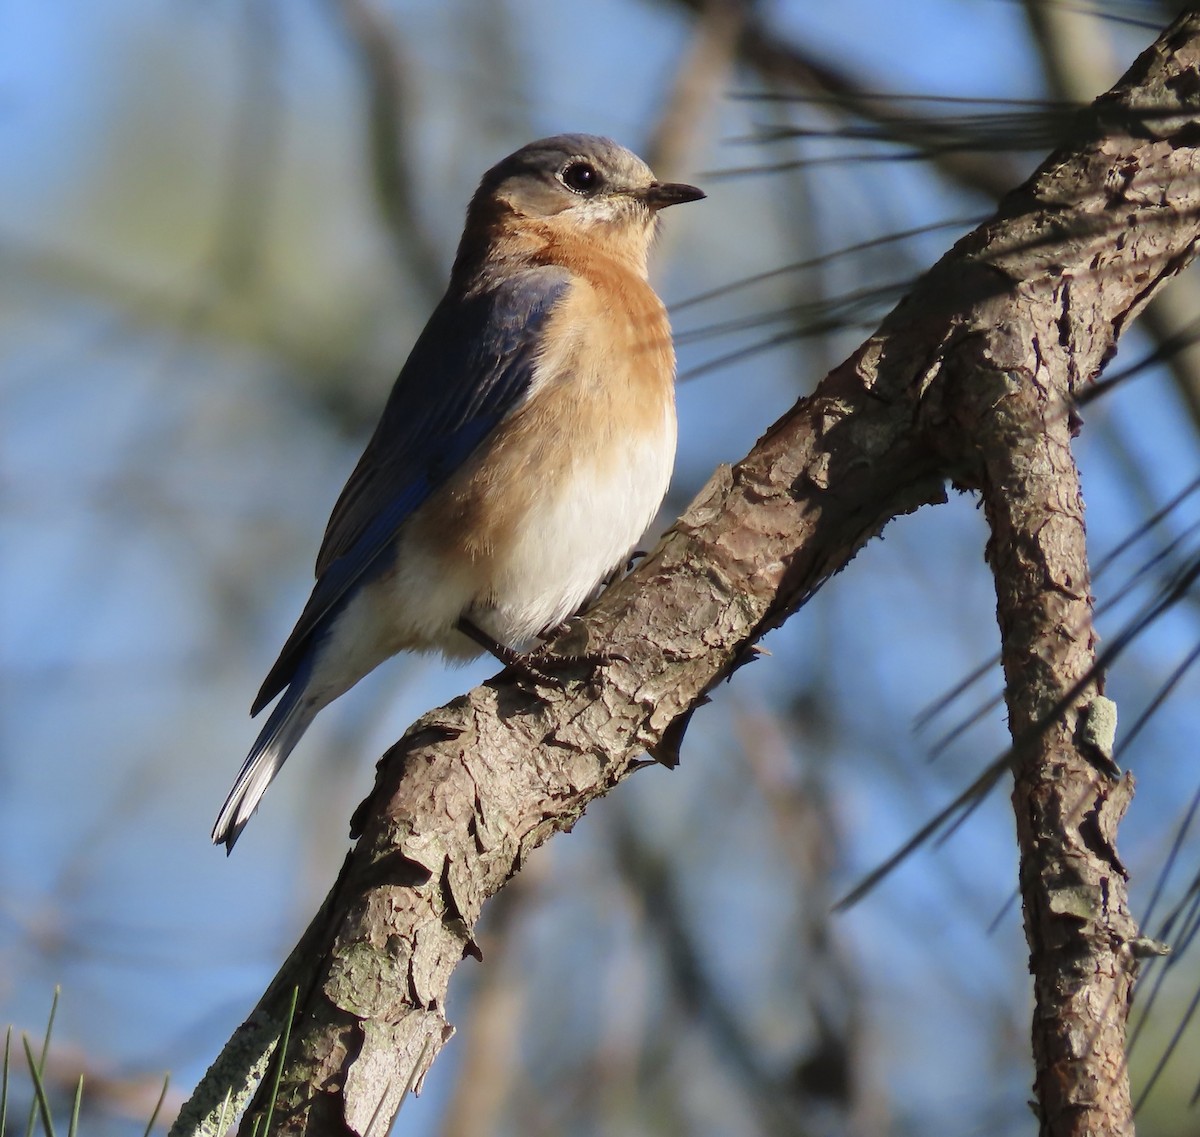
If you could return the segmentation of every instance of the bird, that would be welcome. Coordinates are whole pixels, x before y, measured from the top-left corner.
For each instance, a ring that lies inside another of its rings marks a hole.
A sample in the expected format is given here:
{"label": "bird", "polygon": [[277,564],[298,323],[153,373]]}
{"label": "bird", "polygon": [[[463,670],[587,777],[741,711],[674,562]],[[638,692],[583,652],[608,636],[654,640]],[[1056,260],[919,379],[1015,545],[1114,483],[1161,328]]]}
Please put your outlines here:
{"label": "bird", "polygon": [[626,559],[661,507],[672,473],[676,442],[674,347],[665,307],[648,281],[647,264],[661,209],[706,197],[695,185],[658,181],[645,161],[607,137],[564,133],[527,144],[487,170],[471,200],[447,288],[401,370],[372,436],[332,510],[317,557],[313,592],[250,708],[254,716],[278,698],[217,817],[211,839],[230,853],[269,785],[318,712],[387,659],[402,651],[439,652],[452,661],[488,651],[510,666],[523,658],[517,649],[570,618]]}

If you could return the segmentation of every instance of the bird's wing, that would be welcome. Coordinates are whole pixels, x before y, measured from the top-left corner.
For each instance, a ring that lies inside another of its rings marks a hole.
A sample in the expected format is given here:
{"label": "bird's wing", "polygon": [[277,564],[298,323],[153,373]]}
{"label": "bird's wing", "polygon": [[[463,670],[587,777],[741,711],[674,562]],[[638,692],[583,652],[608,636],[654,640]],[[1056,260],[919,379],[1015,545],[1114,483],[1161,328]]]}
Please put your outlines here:
{"label": "bird's wing", "polygon": [[334,507],[317,560],[315,589],[251,709],[254,715],[287,686],[313,635],[391,544],[402,524],[468,457],[504,418],[519,407],[529,392],[538,358],[541,334],[550,311],[569,285],[566,270],[543,266],[512,276],[493,288],[466,298],[447,296],[433,313],[393,387],[379,424]]}

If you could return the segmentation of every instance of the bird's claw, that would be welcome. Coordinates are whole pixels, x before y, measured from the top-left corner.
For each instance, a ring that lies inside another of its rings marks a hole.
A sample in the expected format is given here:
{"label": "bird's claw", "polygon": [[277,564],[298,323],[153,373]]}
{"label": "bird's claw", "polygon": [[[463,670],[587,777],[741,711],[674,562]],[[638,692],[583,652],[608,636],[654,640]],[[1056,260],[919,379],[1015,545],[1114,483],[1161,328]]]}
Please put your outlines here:
{"label": "bird's claw", "polygon": [[616,662],[630,662],[629,657],[618,651],[607,651],[572,653],[562,653],[553,651],[550,645],[543,645],[510,661],[508,666],[519,678],[528,680],[536,685],[544,685],[564,690],[572,678],[562,672],[587,669],[587,682],[594,683],[598,680],[597,671]]}

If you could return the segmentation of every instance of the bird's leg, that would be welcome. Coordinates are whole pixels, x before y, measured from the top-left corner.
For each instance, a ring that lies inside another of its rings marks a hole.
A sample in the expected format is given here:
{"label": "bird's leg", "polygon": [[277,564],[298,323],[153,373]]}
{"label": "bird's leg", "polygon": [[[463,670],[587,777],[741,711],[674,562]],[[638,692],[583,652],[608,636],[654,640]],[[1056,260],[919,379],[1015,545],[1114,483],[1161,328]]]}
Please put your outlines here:
{"label": "bird's leg", "polygon": [[[557,669],[563,666],[587,666],[593,670],[616,661],[628,661],[628,657],[616,652],[559,653],[550,651],[549,645],[544,644],[530,652],[520,653],[492,638],[467,617],[463,616],[457,621],[456,628],[515,673],[535,683],[542,683],[562,688],[567,683]],[[569,625],[568,621],[546,630],[542,635],[555,635]]]}
{"label": "bird's leg", "polygon": [[456,624],[457,630],[461,632],[503,664],[510,667],[518,667],[523,657],[516,651],[510,647],[492,638],[467,617],[463,616],[459,618]]}
{"label": "bird's leg", "polygon": [[[568,650],[552,650],[550,643],[545,641],[556,640],[570,629],[574,621],[578,619],[577,615],[543,630],[538,637],[544,642],[523,657],[538,664],[542,660],[562,662],[569,665],[588,666],[594,670],[615,662],[629,662],[629,657],[617,651],[589,651],[575,652]],[[590,605],[584,605],[579,612],[585,611]]]}
{"label": "bird's leg", "polygon": [[527,654],[520,653],[490,636],[466,616],[462,616],[457,621],[456,628],[491,655],[519,676],[535,683],[542,683],[562,688],[565,684],[565,680],[540,666]]}
{"label": "bird's leg", "polygon": [[612,651],[590,652],[551,651],[548,641],[557,639],[569,630],[573,622],[590,609],[610,586],[631,571],[637,559],[645,556],[644,552],[635,549],[629,556],[627,561],[614,567],[579,607],[572,616],[541,631],[538,636],[542,644],[522,658],[527,660],[556,659],[575,665],[588,665],[594,670],[614,662],[629,662],[629,657],[619,652]]}

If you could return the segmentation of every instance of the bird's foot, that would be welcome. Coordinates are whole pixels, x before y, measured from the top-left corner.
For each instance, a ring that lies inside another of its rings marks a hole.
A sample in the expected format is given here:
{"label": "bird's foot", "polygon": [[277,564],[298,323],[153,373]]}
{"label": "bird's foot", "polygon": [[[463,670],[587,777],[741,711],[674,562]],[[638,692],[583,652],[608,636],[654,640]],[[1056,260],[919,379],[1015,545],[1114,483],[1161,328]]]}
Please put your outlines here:
{"label": "bird's foot", "polygon": [[596,682],[598,670],[615,662],[629,662],[629,657],[617,651],[591,651],[575,652],[554,650],[550,644],[544,644],[517,658],[517,663],[509,665],[520,674],[524,674],[535,682],[540,681],[560,688],[565,687],[571,679],[562,672],[584,672],[588,682]]}
{"label": "bird's foot", "polygon": [[[565,688],[574,676],[563,673],[586,669],[589,681],[595,681],[597,670],[614,662],[629,662],[628,657],[618,652],[576,652],[553,650],[550,644],[544,644],[526,653],[521,653],[493,639],[465,617],[458,620],[458,629],[501,662],[519,678],[535,685],[543,685],[561,689]],[[544,635],[556,638],[570,625],[566,622],[548,630]]]}

